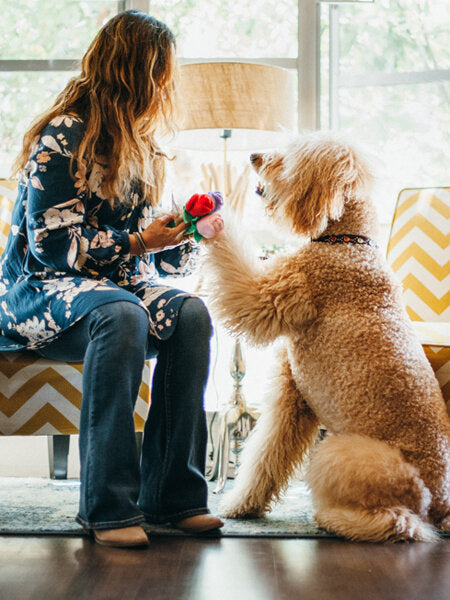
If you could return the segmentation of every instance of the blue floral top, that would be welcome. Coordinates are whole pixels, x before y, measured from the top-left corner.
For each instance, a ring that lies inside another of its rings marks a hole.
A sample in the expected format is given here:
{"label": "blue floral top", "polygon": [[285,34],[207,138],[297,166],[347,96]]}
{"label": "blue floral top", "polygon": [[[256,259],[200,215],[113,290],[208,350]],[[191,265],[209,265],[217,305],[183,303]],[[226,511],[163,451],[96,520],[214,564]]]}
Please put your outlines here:
{"label": "blue floral top", "polygon": [[129,203],[116,203],[113,208],[100,192],[104,168],[97,163],[85,180],[78,178],[74,181],[69,172],[69,163],[72,152],[84,134],[84,125],[81,119],[69,115],[56,118],[43,130],[20,183],[18,196],[13,209],[11,229],[5,250],[0,260],[0,350],[36,349],[43,346],[99,305],[115,301],[128,301],[143,306],[149,314],[150,333],[160,339],[167,339],[175,327],[178,312],[187,293],[161,283],[159,277],[186,275],[195,246],[190,241],[176,248],[138,257],[130,256],[129,232],[143,231],[155,217],[152,206],[141,200],[139,188],[130,191]]}

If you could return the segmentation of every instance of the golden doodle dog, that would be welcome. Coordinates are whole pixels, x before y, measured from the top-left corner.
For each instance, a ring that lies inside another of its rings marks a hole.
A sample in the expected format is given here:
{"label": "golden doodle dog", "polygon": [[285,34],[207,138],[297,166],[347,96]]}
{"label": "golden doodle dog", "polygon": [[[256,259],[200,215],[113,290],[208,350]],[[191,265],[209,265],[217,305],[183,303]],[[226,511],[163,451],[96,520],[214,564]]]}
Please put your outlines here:
{"label": "golden doodle dog", "polygon": [[265,185],[260,191],[269,215],[296,234],[309,239],[293,253],[262,262],[244,254],[243,243],[228,229],[208,243],[205,274],[209,278],[210,304],[213,312],[232,333],[245,336],[250,343],[266,345],[282,337],[285,343],[263,413],[243,452],[242,461],[233,490],[224,498],[222,515],[232,518],[263,515],[279,497],[316,437],[319,423],[329,434],[312,451],[307,477],[316,507],[315,517],[319,526],[352,540],[381,541],[421,540],[430,541],[438,538],[437,529],[450,530],[450,424],[441,390],[401,302],[401,292],[373,239],[376,235],[376,215],[370,196],[371,172],[362,155],[343,142],[315,132],[291,144],[284,153],[252,154],[251,161]]}

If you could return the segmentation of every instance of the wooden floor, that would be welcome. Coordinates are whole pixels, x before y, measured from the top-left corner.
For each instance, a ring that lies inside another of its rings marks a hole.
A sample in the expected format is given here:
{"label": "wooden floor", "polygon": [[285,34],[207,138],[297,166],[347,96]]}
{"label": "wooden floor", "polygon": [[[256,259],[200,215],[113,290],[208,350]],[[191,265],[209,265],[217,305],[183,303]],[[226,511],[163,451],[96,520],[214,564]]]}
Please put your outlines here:
{"label": "wooden floor", "polygon": [[89,539],[62,537],[22,537],[0,536],[0,599],[5,600],[63,600],[67,599],[124,600],[295,600],[450,600],[450,540],[443,540],[433,545],[419,543],[392,545],[354,544],[336,540],[241,538],[204,539],[192,538],[152,538],[149,549],[139,550],[108,549],[94,544]]}

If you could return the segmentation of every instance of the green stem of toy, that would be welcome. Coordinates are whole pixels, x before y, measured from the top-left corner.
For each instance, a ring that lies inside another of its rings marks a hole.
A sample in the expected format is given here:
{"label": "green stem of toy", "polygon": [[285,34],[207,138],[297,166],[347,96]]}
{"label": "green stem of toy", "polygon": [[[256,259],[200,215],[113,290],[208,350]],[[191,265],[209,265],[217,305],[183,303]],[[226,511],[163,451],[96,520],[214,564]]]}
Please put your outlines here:
{"label": "green stem of toy", "polygon": [[194,217],[186,211],[185,207],[183,207],[183,219],[185,223],[189,223],[190,225],[188,229],[185,232],[186,235],[192,234],[196,242],[200,242],[203,238],[197,230],[197,222],[202,217]]}

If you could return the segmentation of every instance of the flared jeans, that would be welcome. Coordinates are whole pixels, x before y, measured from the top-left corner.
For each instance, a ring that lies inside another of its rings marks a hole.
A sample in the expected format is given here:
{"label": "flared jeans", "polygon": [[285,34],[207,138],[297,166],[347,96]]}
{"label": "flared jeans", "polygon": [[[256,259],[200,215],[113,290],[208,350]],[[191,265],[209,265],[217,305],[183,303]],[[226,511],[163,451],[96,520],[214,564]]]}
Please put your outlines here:
{"label": "flared jeans", "polygon": [[[89,529],[120,528],[144,522],[175,522],[187,517],[209,512],[207,506],[207,484],[204,476],[206,455],[207,431],[203,401],[209,366],[209,345],[212,329],[208,312],[201,299],[188,297],[182,304],[174,331],[168,340],[162,341],[149,335],[148,316],[142,307],[129,302],[113,302],[97,308],[37,353],[45,358],[73,362],[84,361],[79,443],[80,449],[80,506],[77,521]],[[145,426],[141,457],[138,456],[133,416],[145,359],[157,358],[153,374],[150,411]]]}

